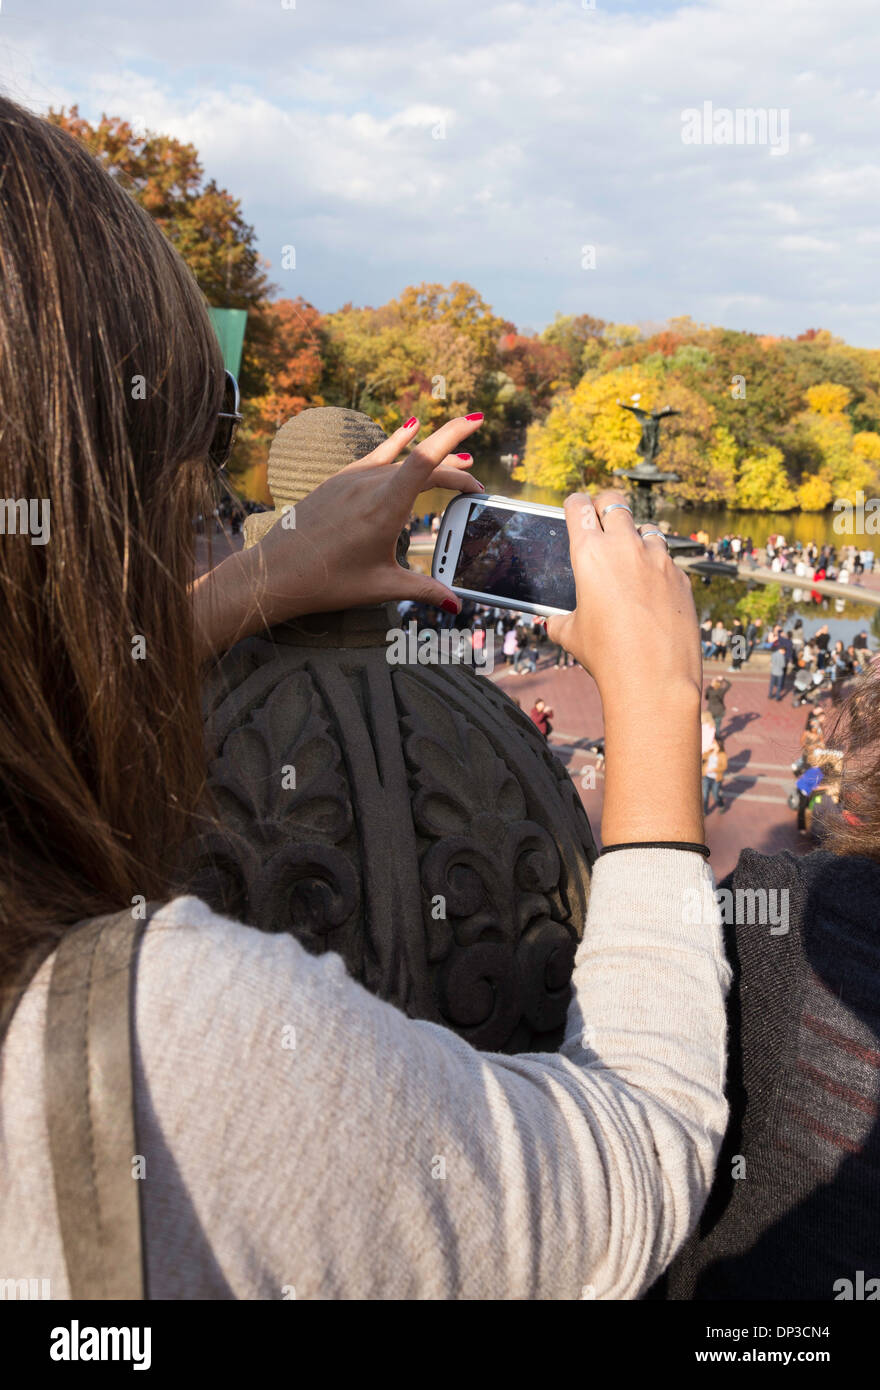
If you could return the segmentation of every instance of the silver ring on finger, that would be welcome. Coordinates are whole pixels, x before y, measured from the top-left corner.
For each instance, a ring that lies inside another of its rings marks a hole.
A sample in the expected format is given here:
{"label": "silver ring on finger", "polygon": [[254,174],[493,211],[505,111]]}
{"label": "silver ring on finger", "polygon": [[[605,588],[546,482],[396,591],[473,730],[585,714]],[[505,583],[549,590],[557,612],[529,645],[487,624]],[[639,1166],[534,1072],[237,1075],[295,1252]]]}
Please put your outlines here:
{"label": "silver ring on finger", "polygon": [[643,540],[655,536],[659,537],[663,542],[668,552],[669,549],[668,540],[664,534],[657,528],[647,530],[640,527],[638,529]]}
{"label": "silver ring on finger", "polygon": [[626,510],[632,517],[632,509],[626,504],[615,503],[607,505],[603,508],[600,514],[600,521],[608,513],[613,510],[618,509]]}

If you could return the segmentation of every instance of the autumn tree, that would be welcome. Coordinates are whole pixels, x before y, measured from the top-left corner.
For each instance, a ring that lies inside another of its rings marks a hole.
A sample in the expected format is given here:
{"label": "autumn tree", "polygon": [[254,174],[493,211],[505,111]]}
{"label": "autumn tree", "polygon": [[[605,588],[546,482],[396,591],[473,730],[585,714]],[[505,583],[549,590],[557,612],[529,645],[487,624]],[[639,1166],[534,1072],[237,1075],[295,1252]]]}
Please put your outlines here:
{"label": "autumn tree", "polygon": [[873,491],[880,482],[880,433],[854,429],[851,413],[854,392],[844,384],[827,381],[814,384],[805,392],[806,406],[793,423],[790,438],[808,464],[798,494],[804,510],[818,510],[829,505],[837,497],[854,499],[857,491]]}
{"label": "autumn tree", "polygon": [[565,315],[557,313],[552,323],[545,328],[542,338],[545,343],[558,348],[564,353],[567,364],[566,376],[572,386],[577,384],[585,370],[596,365],[603,341],[604,321],[587,314]]}
{"label": "autumn tree", "polygon": [[328,403],[343,405],[372,415],[388,430],[395,428],[408,416],[416,413],[427,428],[461,409],[479,408],[474,402],[488,391],[486,366],[473,335],[464,332],[444,314],[433,321],[428,315],[412,314],[404,318],[396,301],[377,309],[348,306],[326,317],[327,345],[322,391]]}
{"label": "autumn tree", "polygon": [[325,337],[322,315],[303,298],[275,300],[265,310],[268,338],[267,370],[270,383],[269,390],[254,402],[264,432],[273,433],[289,418],[297,414],[309,405],[323,405],[319,390],[322,375]]}
{"label": "autumn tree", "polygon": [[571,363],[568,354],[561,345],[536,337],[529,337],[510,333],[502,336],[498,346],[499,355],[503,369],[518,391],[526,394],[531,404],[531,414],[547,409],[553,396],[568,383]]}
{"label": "autumn tree", "polygon": [[833,488],[826,476],[816,473],[803,475],[801,484],[797,491],[797,504],[800,510],[807,512],[821,512],[830,506],[833,498]]}
{"label": "autumn tree", "polygon": [[248,310],[240,383],[247,417],[254,422],[253,399],[265,394],[269,386],[272,324],[266,316],[270,289],[256,246],[254,229],[243,218],[240,202],[211,179],[207,181],[195,147],[170,136],[135,130],[128,121],[103,115],[95,126],[80,116],[78,107],[49,111],[47,120],[71,133],[146,210],[182,256],[211,305]]}
{"label": "autumn tree", "polygon": [[789,511],[797,505],[797,497],[789,482],[781,449],[770,447],[758,450],[742,459],[739,469],[734,500],[737,510]]}

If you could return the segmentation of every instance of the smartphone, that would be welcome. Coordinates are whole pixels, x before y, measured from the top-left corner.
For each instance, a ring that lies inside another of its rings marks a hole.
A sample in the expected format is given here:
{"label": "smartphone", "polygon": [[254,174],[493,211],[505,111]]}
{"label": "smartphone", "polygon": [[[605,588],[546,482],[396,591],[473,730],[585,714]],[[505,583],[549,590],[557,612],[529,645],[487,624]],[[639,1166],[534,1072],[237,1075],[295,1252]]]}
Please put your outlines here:
{"label": "smartphone", "polygon": [[432,561],[432,576],[443,581],[458,595],[480,603],[547,615],[565,613],[575,609],[575,582],[570,563],[568,534],[563,509],[494,495],[475,497],[471,494],[454,497],[443,514]]}

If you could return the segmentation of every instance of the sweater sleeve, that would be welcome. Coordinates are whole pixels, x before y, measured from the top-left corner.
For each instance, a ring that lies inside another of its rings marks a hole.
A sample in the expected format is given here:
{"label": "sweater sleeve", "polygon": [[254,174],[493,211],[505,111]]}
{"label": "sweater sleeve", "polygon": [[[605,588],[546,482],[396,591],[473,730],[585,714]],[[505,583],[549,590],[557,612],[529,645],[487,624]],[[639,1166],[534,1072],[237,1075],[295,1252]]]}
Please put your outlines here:
{"label": "sweater sleeve", "polygon": [[673,1256],[700,1215],[725,1124],[723,999],[728,980],[711,875],[698,855],[671,850],[617,851],[596,864],[585,935],[577,956],[565,1041],[559,1054],[482,1054],[441,1026],[413,1020],[350,980],[338,955],[310,956],[291,936],[262,934],[217,916],[195,898],[179,898],[158,913],[145,937],[138,972],[136,1002],[138,1128],[148,1176],[144,1191],[150,1281],[156,1297],[192,1297],[199,1286],[240,1298],[634,1298],[649,1286]]}

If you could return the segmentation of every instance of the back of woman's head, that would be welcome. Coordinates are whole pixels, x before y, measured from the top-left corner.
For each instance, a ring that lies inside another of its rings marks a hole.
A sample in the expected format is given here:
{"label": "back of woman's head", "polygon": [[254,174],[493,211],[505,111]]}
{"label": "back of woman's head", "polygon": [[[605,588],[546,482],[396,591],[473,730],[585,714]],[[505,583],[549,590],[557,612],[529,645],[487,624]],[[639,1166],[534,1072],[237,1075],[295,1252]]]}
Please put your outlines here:
{"label": "back of woman's head", "polygon": [[[47,923],[64,923],[165,891],[173,861],[203,787],[198,690],[187,588],[194,564],[191,518],[206,477],[206,456],[223,393],[222,359],[200,292],[182,261],[145,212],[75,140],[59,128],[0,97],[0,484],[5,532],[0,537],[0,980],[8,978],[17,957]],[[48,519],[40,535],[34,522]]]}

